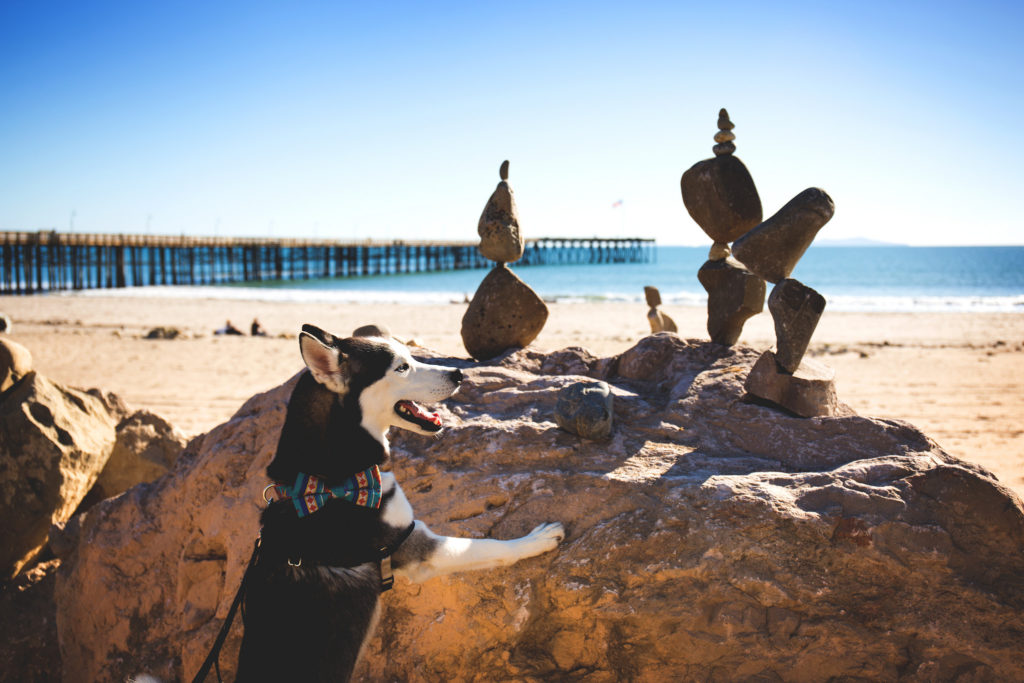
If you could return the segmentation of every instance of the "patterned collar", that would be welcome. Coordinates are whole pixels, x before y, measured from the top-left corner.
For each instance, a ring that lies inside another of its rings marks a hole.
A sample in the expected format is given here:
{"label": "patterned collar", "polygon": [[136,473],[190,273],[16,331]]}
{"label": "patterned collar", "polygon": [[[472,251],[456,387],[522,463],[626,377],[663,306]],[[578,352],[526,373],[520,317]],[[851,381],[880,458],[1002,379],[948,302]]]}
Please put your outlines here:
{"label": "patterned collar", "polygon": [[375,465],[349,477],[337,486],[329,487],[319,478],[314,475],[299,473],[294,484],[290,487],[282,484],[272,484],[265,489],[264,498],[270,493],[270,500],[277,501],[290,499],[295,507],[297,514],[301,518],[320,510],[327,501],[333,498],[346,500],[358,506],[378,509],[381,504],[382,494],[381,475],[379,466]]}

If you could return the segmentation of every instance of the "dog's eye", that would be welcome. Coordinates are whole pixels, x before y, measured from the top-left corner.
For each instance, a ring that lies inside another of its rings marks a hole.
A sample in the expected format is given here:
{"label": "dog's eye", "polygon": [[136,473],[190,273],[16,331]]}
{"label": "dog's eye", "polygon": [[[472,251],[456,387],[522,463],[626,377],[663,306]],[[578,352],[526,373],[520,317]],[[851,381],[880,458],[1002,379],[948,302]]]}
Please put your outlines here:
{"label": "dog's eye", "polygon": [[394,369],[398,373],[404,373],[408,371],[409,371],[410,367],[407,363],[403,363]]}

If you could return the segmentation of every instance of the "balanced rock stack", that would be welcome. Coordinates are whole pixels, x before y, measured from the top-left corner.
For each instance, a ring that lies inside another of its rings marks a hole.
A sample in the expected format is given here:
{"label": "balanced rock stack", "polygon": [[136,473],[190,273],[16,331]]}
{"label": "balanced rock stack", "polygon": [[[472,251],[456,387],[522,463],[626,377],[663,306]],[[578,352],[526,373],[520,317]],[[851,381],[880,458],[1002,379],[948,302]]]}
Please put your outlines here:
{"label": "balanced rock stack", "polygon": [[761,222],[762,210],[754,183],[742,161],[733,156],[735,136],[726,109],[720,110],[714,158],[699,162],[683,174],[681,185],[684,203],[691,216],[714,241],[709,258],[697,274],[708,293],[708,327],[712,341],[732,346],[738,339],[745,320],[763,309],[765,281],[775,284],[768,301],[776,332],[776,350],[764,353],[748,375],[745,388],[754,397],[771,401],[796,414],[807,417],[837,414],[847,409],[836,399],[833,371],[826,366],[803,358],[826,302],[818,292],[788,277],[818,232],[834,215],[834,203],[822,189],[810,188],[797,195],[770,218]]}
{"label": "balanced rock stack", "polygon": [[652,333],[665,332],[677,332],[678,330],[674,321],[666,314],[658,310],[658,306],[662,303],[659,290],[655,287],[651,286],[644,287],[646,301],[650,308],[647,314],[647,318],[651,328]]}
{"label": "balanced rock stack", "polygon": [[524,347],[534,340],[542,329],[548,316],[547,306],[537,294],[505,265],[521,258],[524,248],[512,190],[507,181],[509,163],[506,159],[500,167],[500,182],[488,201],[479,220],[478,233],[481,238],[479,249],[483,256],[498,263],[481,282],[462,319],[461,334],[466,350],[476,360],[489,360],[509,348]]}
{"label": "balanced rock stack", "polygon": [[719,130],[715,136],[714,157],[694,164],[681,178],[681,189],[684,205],[691,216],[713,241],[708,260],[698,271],[698,277],[708,294],[708,331],[712,341],[729,346],[736,344],[746,320],[764,309],[765,282],[730,256],[729,243],[741,237],[761,222],[763,209],[751,175],[741,160],[732,154],[735,150],[733,125],[726,110],[721,109],[718,122]]}

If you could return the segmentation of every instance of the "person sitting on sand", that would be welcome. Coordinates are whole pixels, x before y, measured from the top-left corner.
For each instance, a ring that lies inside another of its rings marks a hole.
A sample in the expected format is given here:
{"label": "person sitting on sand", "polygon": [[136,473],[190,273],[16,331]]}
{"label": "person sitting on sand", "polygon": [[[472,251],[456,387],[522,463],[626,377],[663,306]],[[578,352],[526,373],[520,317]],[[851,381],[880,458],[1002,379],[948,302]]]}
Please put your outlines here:
{"label": "person sitting on sand", "polygon": [[227,320],[224,327],[217,330],[215,330],[214,334],[221,335],[221,334],[230,335],[243,335],[243,332],[237,328],[233,326],[230,320]]}
{"label": "person sitting on sand", "polygon": [[267,332],[263,329],[260,323],[257,318],[254,318],[251,324],[251,336],[267,336]]}

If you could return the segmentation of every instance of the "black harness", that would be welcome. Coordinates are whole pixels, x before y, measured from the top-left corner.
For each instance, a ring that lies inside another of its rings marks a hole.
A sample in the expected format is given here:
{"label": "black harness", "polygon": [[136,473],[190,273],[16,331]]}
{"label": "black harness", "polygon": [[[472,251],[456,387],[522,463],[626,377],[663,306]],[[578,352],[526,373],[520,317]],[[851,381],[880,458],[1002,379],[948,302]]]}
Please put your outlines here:
{"label": "black harness", "polygon": [[[236,614],[244,599],[246,585],[253,569],[257,563],[260,555],[261,537],[258,535],[254,543],[254,549],[243,575],[239,588],[230,607],[229,611],[210,651],[191,683],[203,683],[211,668],[215,669],[218,681],[222,683],[219,665],[219,655]],[[377,549],[377,560],[380,564],[381,579],[380,590],[384,592],[391,589],[394,583],[394,576],[392,568],[391,557],[416,529],[414,520],[402,532],[395,542],[389,545],[383,545]],[[297,562],[287,561],[290,566],[298,567],[303,563],[300,558]]]}

